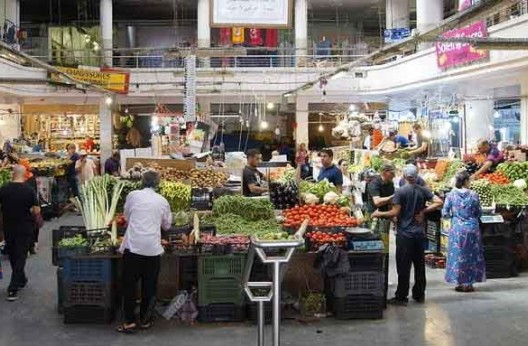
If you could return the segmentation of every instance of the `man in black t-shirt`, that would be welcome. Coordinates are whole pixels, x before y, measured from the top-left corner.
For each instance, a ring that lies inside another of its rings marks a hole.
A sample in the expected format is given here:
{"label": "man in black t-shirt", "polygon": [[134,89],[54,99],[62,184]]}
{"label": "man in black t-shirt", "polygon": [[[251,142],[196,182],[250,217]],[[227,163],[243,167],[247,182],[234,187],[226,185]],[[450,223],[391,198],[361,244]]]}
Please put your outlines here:
{"label": "man in black t-shirt", "polygon": [[381,211],[389,211],[395,189],[393,180],[395,176],[395,168],[393,164],[389,162],[382,164],[381,175],[370,181],[367,188],[368,196],[367,210],[370,214],[377,209]]}
{"label": "man in black t-shirt", "polygon": [[[395,176],[395,166],[389,162],[385,162],[382,166],[381,175],[370,181],[367,188],[368,193],[367,212],[372,213],[377,209],[384,211],[388,211],[392,202],[392,199],[395,192],[395,188],[393,180]],[[377,222],[377,229],[373,230],[382,238],[384,245],[385,259],[384,272],[385,276],[384,283],[384,297],[386,302],[388,289],[389,271],[389,251],[390,245],[389,236],[391,224],[391,219],[382,219]]]}
{"label": "man in black t-shirt", "polygon": [[8,289],[7,301],[14,301],[18,299],[18,290],[25,287],[27,283],[27,278],[24,271],[28,252],[32,244],[34,239],[35,217],[40,213],[40,209],[36,193],[25,181],[26,167],[19,165],[14,167],[13,176],[13,181],[0,188],[0,203],[2,207],[3,222],[6,247],[12,269],[11,280]]}
{"label": "man in black t-shirt", "polygon": [[247,165],[243,171],[242,181],[243,195],[247,197],[253,197],[260,196],[264,193],[268,191],[268,189],[264,187],[263,183],[265,179],[264,176],[257,168],[262,161],[262,156],[260,152],[256,149],[250,149],[247,153]]}
{"label": "man in black t-shirt", "polygon": [[415,274],[415,284],[412,290],[412,298],[422,304],[425,300],[426,279],[424,251],[425,225],[425,215],[442,208],[442,201],[430,191],[423,187],[416,185],[416,180],[418,176],[418,171],[415,165],[407,165],[404,169],[404,177],[407,181],[406,185],[397,191],[393,199],[393,205],[391,211],[377,211],[372,214],[373,217],[388,218],[398,217],[398,223],[396,241],[396,257],[398,277],[398,287],[394,298],[389,300],[388,304],[407,306],[408,300],[411,267],[414,266]]}

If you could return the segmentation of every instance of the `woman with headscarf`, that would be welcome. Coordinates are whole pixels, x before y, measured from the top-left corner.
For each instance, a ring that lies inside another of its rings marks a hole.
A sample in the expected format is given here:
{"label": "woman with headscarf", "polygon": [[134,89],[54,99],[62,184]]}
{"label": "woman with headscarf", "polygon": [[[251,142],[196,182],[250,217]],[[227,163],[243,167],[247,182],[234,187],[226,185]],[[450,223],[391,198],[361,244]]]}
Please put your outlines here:
{"label": "woman with headscarf", "polygon": [[478,194],[469,189],[470,179],[470,175],[466,171],[462,171],[456,174],[456,187],[446,198],[442,213],[444,217],[450,218],[451,224],[449,236],[446,274],[445,277],[446,281],[457,285],[455,290],[459,292],[474,292],[473,284],[477,282],[481,282],[485,281],[485,262],[481,235],[479,227],[479,219],[481,215],[481,211],[480,202]]}

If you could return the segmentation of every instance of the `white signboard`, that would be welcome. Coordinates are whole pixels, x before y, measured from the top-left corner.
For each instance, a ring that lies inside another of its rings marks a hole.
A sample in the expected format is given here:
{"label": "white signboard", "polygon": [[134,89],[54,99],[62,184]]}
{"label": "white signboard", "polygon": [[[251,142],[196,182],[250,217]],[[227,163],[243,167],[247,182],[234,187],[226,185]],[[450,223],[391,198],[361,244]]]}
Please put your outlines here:
{"label": "white signboard", "polygon": [[260,27],[265,28],[291,28],[292,0],[212,0],[211,13],[211,27],[245,27],[256,28]]}

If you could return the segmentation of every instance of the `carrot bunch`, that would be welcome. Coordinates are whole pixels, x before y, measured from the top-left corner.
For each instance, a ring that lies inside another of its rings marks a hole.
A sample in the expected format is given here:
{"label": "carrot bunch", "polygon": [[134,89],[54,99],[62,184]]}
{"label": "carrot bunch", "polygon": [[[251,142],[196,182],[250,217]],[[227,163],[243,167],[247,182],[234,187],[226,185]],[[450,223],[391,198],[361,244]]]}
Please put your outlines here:
{"label": "carrot bunch", "polygon": [[488,180],[491,184],[502,185],[506,185],[510,183],[510,181],[506,175],[505,175],[501,172],[496,172],[494,173],[485,174],[480,176],[479,175],[479,179],[483,179]]}

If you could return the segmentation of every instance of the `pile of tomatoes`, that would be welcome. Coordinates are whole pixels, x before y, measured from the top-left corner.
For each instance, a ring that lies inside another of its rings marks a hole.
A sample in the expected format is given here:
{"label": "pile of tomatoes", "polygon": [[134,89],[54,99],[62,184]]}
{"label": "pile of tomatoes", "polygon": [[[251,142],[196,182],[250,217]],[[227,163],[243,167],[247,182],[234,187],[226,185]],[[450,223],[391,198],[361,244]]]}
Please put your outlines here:
{"label": "pile of tomatoes", "polygon": [[346,240],[346,237],[344,233],[330,233],[318,231],[314,231],[316,232],[307,232],[306,236],[311,242],[315,244],[338,243],[344,244]]}
{"label": "pile of tomatoes", "polygon": [[289,228],[295,228],[300,226],[305,219],[309,219],[309,226],[318,227],[335,227],[342,226],[353,227],[357,226],[357,221],[354,217],[350,217],[345,211],[340,210],[338,206],[332,205],[306,205],[302,206],[298,206],[285,210],[283,214],[285,218],[284,227]]}
{"label": "pile of tomatoes", "polygon": [[479,179],[485,179],[489,181],[490,183],[500,185],[506,185],[510,183],[510,180],[501,172],[496,172],[494,173],[487,174],[481,175],[480,174]]}

